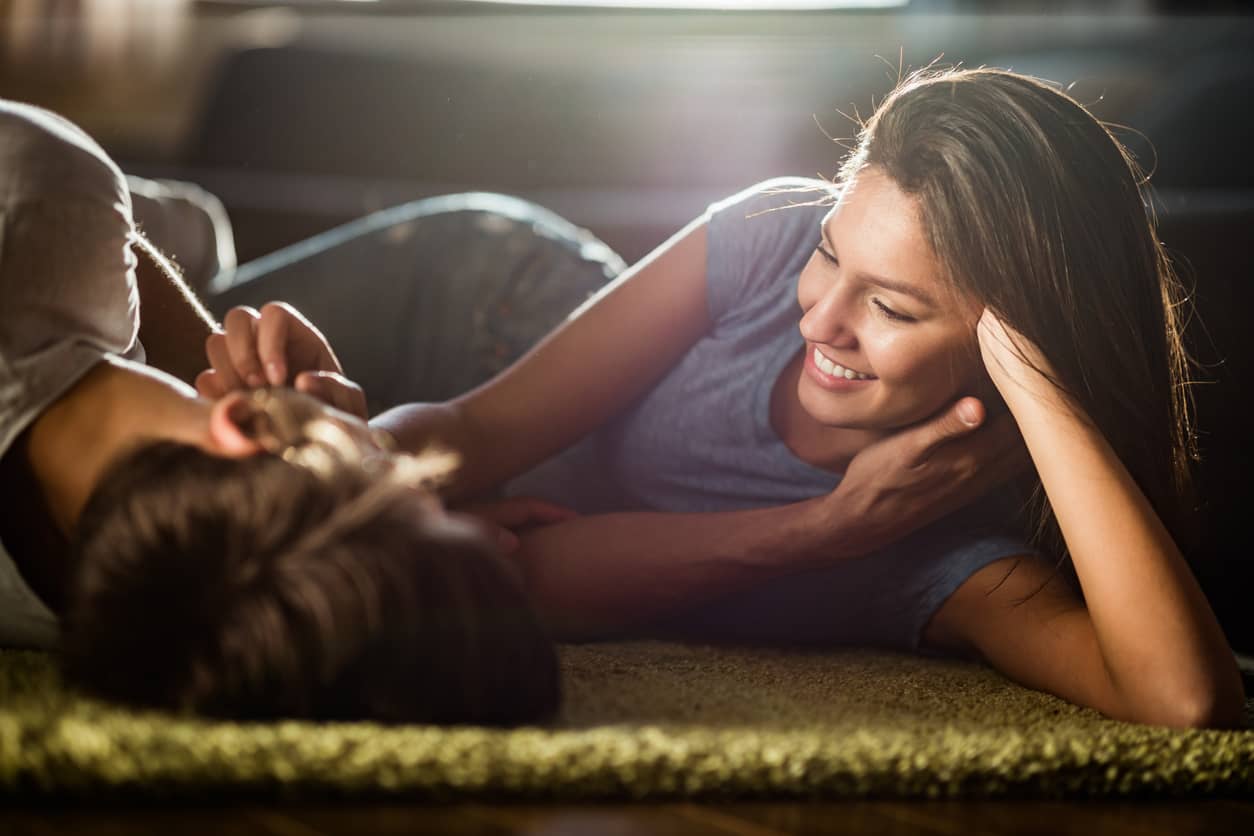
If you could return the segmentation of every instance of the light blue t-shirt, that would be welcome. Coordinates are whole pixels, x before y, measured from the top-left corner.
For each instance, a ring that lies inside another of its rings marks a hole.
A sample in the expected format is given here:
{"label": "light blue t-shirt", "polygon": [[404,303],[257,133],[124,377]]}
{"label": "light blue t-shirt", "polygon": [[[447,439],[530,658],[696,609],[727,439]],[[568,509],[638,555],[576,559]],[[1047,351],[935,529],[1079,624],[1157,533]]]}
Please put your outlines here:
{"label": "light blue t-shirt", "polygon": [[[625,412],[573,447],[510,483],[509,494],[540,496],[587,513],[633,510],[680,512],[730,511],[794,503],[833,491],[841,477],[800,460],[784,443],[769,422],[773,383],[804,346],[799,330],[798,277],[820,239],[820,223],[835,196],[830,182],[787,178],[767,181],[713,205],[707,210],[707,295],[712,327],[656,386]],[[656,633],[696,638],[815,643],[857,643],[916,648],[923,628],[942,603],[974,572],[996,559],[1030,553],[1011,523],[1015,506],[990,498],[922,529],[875,554],[780,578],[696,607],[656,625]]]}

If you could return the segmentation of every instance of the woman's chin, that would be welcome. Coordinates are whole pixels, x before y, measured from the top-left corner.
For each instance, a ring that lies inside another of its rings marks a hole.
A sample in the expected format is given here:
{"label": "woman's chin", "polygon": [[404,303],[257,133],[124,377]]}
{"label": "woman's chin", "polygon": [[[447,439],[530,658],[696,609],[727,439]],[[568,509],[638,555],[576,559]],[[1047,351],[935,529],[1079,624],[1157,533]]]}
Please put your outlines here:
{"label": "woman's chin", "polygon": [[835,405],[816,398],[816,403],[803,395],[800,400],[803,410],[812,420],[826,428],[863,431],[877,429],[881,426],[863,411]]}
{"label": "woman's chin", "polygon": [[891,434],[920,421],[928,416],[921,414],[905,414],[900,411],[891,412],[871,406],[859,407],[852,404],[833,404],[830,398],[812,397],[807,393],[801,393],[800,402],[805,413],[817,423],[827,428],[885,435]]}

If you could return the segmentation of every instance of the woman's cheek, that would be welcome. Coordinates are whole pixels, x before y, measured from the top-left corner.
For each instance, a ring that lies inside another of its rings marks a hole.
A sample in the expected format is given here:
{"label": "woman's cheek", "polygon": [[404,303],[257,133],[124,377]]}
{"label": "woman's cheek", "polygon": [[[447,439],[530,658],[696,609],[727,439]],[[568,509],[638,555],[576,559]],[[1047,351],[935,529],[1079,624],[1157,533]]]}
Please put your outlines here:
{"label": "woman's cheek", "polygon": [[975,370],[954,341],[928,339],[907,333],[898,333],[881,337],[867,348],[875,372],[885,385],[886,393],[912,421],[925,418],[966,392]]}
{"label": "woman's cheek", "polygon": [[863,349],[875,375],[886,382],[905,381],[913,377],[916,371],[926,365],[928,352],[918,339],[912,340],[909,334],[878,327],[873,329],[862,338]]}

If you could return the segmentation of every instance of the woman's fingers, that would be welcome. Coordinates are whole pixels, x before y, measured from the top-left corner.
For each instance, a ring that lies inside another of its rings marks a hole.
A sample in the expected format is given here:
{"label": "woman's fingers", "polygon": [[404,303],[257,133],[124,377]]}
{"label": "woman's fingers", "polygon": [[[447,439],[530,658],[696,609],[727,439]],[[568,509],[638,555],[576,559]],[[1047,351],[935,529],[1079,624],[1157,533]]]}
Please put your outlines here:
{"label": "woman's fingers", "polygon": [[287,381],[288,375],[304,371],[322,371],[343,374],[343,370],[322,333],[297,310],[282,302],[269,302],[261,308],[257,332],[258,352],[268,378],[273,386]]}
{"label": "woman's fingers", "polygon": [[359,385],[335,372],[302,372],[295,379],[295,388],[299,391],[305,393],[344,412],[355,415],[365,420],[369,418],[365,394]]}
{"label": "woman's fingers", "polygon": [[272,302],[262,306],[257,331],[257,350],[268,382],[273,386],[281,385],[287,380],[288,370],[287,360],[288,346],[291,331],[290,325],[294,311],[287,305]]}
{"label": "woman's fingers", "polygon": [[234,390],[246,388],[236,372],[228,350],[226,336],[221,333],[214,333],[207,338],[205,346],[207,359],[212,369],[216,374],[216,382],[222,394]]}
{"label": "woman's fingers", "polygon": [[202,397],[215,400],[226,394],[228,390],[222,388],[221,377],[216,370],[211,368],[203,371],[195,378],[194,385],[198,393]]}
{"label": "woman's fingers", "polygon": [[248,388],[261,388],[267,383],[257,351],[257,337],[256,332],[259,314],[254,308],[239,306],[228,311],[223,320],[227,350],[237,377],[246,384]]}

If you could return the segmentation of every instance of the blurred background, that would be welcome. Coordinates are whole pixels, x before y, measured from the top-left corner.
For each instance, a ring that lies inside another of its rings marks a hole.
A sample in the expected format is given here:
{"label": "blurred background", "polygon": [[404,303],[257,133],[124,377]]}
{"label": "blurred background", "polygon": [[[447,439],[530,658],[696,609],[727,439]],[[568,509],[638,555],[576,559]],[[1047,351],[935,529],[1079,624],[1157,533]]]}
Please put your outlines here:
{"label": "blurred background", "polygon": [[132,174],[193,181],[219,197],[230,215],[241,262],[375,209],[423,196],[466,190],[502,191],[534,200],[598,234],[630,263],[717,199],[758,180],[781,174],[833,176],[858,113],[867,114],[903,71],[939,62],[1006,67],[1059,82],[1116,130],[1152,174],[1163,237],[1197,291],[1189,339],[1203,370],[1196,388],[1201,426],[1204,535],[1194,561],[1234,645],[1254,651],[1254,563],[1246,517],[1254,506],[1250,312],[1254,274],[1254,18],[1243,3],[1113,0],[1108,3],[939,0],[648,2],[477,2],[473,0],[0,0],[0,96],[48,106],[82,125]]}

